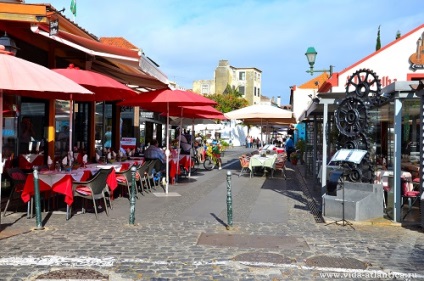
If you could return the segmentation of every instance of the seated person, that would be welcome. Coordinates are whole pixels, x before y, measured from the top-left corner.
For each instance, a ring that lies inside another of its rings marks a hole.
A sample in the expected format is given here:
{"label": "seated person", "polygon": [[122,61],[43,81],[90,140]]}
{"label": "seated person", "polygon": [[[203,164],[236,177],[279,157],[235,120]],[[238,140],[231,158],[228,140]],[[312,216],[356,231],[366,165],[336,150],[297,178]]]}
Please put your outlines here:
{"label": "seated person", "polygon": [[194,147],[196,155],[195,155],[200,163],[203,163],[204,159],[205,148],[196,140],[194,143]]}
{"label": "seated person", "polygon": [[160,171],[164,171],[166,166],[165,165],[166,161],[166,157],[164,151],[160,148],[158,146],[158,141],[155,139],[154,139],[150,142],[150,146],[145,150],[144,155],[146,161],[151,160],[159,159],[160,160],[162,164],[161,163]]}
{"label": "seated person", "polygon": [[191,144],[189,143],[184,135],[180,135],[179,137],[180,143],[180,147],[181,149],[180,154],[190,154]]}

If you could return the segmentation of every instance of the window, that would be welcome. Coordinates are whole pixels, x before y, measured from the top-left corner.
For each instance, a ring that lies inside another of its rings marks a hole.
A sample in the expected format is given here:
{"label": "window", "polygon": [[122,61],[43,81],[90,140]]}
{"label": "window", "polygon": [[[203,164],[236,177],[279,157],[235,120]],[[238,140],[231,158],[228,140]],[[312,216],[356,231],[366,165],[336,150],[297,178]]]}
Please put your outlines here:
{"label": "window", "polygon": [[245,86],[239,86],[239,93],[243,95],[245,95]]}
{"label": "window", "polygon": [[246,80],[246,73],[244,72],[239,72],[239,80],[244,81]]}
{"label": "window", "polygon": [[256,96],[257,89],[258,88],[254,87],[254,96]]}
{"label": "window", "polygon": [[260,88],[257,88],[257,94],[259,98],[260,96]]}
{"label": "window", "polygon": [[207,94],[209,94],[209,85],[205,84],[202,84],[202,88],[201,93],[202,95]]}

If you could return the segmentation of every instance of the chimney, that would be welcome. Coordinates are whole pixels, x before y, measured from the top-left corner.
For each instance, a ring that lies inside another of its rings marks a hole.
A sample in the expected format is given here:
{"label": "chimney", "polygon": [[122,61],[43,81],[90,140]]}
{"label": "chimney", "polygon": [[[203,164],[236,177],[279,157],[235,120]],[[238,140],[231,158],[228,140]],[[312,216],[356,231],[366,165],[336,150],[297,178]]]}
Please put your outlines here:
{"label": "chimney", "polygon": [[277,96],[277,105],[280,106],[281,106],[281,100],[280,96]]}

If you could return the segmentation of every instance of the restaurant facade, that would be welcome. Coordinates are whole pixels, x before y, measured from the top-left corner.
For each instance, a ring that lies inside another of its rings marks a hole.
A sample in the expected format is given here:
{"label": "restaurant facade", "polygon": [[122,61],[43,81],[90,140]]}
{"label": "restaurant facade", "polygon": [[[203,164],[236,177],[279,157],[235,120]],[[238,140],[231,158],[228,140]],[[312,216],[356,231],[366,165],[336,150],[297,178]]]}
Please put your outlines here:
{"label": "restaurant facade", "polygon": [[[310,95],[314,97],[304,110],[293,109],[299,113],[298,119],[306,124],[309,146],[306,162],[309,172],[320,180],[323,194],[325,193],[329,172],[330,160],[336,151],[343,147],[342,141],[348,148],[369,150],[369,167],[358,171],[362,181],[383,183],[379,177],[383,173],[389,175],[383,185],[389,185],[389,207],[391,211],[390,218],[399,223],[406,217],[402,208],[405,199],[402,188],[405,183],[404,174],[410,174],[409,184],[422,194],[423,179],[422,174],[422,120],[421,82],[424,78],[424,25],[421,25],[373,53],[330,77],[316,89],[310,89]],[[347,137],[339,132],[356,132]],[[292,99],[297,99],[295,90],[292,94]]]}
{"label": "restaurant facade", "polygon": [[[121,148],[121,138],[134,138],[134,146],[140,146],[140,141],[151,138],[162,138],[163,132],[159,114],[144,112],[138,108],[124,108],[116,105],[117,101],[102,101],[100,92],[98,100],[86,102],[51,99],[44,99],[36,94],[30,97],[11,94],[4,90],[3,97],[3,157],[19,163],[21,155],[34,154],[36,158],[40,158],[39,164],[45,163],[48,156],[57,160],[66,155],[70,144],[72,149],[84,150],[91,160],[95,159],[96,150],[105,147],[107,127],[111,128],[111,142],[114,152]],[[144,92],[168,87],[168,80],[165,74],[160,71],[155,63],[148,59],[141,50],[135,47],[123,38],[103,41],[67,18],[59,11],[49,4],[24,4],[19,1],[0,1],[0,44],[17,46],[14,50],[15,56],[51,69],[74,67],[99,73],[110,77],[138,92]],[[144,135],[140,136],[140,125],[144,130]],[[72,134],[72,143],[69,144],[69,134]],[[115,46],[117,41],[127,43]]]}

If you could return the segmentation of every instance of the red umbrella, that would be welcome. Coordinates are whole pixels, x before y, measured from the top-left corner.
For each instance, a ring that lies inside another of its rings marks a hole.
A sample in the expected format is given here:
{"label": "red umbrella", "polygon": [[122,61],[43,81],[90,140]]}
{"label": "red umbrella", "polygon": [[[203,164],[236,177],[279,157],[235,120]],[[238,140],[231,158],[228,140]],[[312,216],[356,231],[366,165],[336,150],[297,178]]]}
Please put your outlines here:
{"label": "red umbrella", "polygon": [[[74,99],[78,101],[107,101],[122,100],[126,98],[133,97],[137,95],[135,91],[121,83],[107,76],[92,71],[79,69],[72,64],[70,64],[68,68],[64,69],[53,69],[53,71],[59,74],[64,76],[78,84],[83,86],[88,89],[94,93],[94,95],[87,96],[80,96]],[[70,126],[72,129],[72,110],[71,112]],[[70,107],[73,108],[72,102]],[[70,137],[70,144],[72,142]]]}
{"label": "red umbrella", "polygon": [[68,68],[64,69],[53,69],[53,71],[70,79],[78,84],[83,86],[88,89],[94,93],[94,95],[88,96],[81,96],[74,100],[83,101],[105,101],[122,100],[128,98],[137,96],[136,92],[130,88],[119,82],[107,76],[92,71],[86,70],[82,70],[76,67],[71,64]]}
{"label": "red umbrella", "polygon": [[123,106],[138,106],[150,110],[158,112],[167,112],[166,155],[166,188],[165,192],[168,193],[169,173],[169,139],[168,135],[169,129],[169,113],[171,107],[182,106],[187,106],[216,105],[216,102],[196,93],[179,90],[162,89],[140,94],[135,97],[127,99],[117,104]]}
{"label": "red umbrella", "polygon": [[[48,99],[72,99],[73,96],[86,95],[92,94],[92,92],[61,75],[56,73],[45,67],[13,56],[8,52],[4,51],[4,47],[1,45],[0,54],[0,109],[3,109],[3,92]],[[3,110],[0,110],[0,147],[3,147],[3,138],[2,134],[3,130]],[[4,162],[0,162],[0,183],[3,170],[3,166]],[[2,161],[2,154],[0,150],[0,161]],[[0,196],[1,198],[1,189]]]}
{"label": "red umbrella", "polygon": [[[213,107],[208,105],[204,105],[206,106],[188,106],[172,107],[169,111],[169,116],[181,117],[192,118],[196,118],[198,117],[192,115],[214,115],[219,116],[216,118],[209,118],[212,119],[220,119],[220,117],[224,118],[225,120],[225,116],[219,111]],[[205,119],[209,119],[207,116]],[[164,114],[166,115],[166,111]]]}
{"label": "red umbrella", "polygon": [[167,111],[168,105],[173,106],[186,106],[193,105],[191,106],[208,105],[216,105],[216,102],[207,98],[203,96],[192,92],[179,90],[160,89],[153,91],[149,92],[140,94],[135,97],[126,99],[118,104],[122,106],[139,106],[145,109],[152,110]]}
{"label": "red umbrella", "polygon": [[59,99],[68,100],[80,96],[91,96],[92,92],[69,79],[43,66],[0,52],[0,89],[14,94],[49,99]]}

